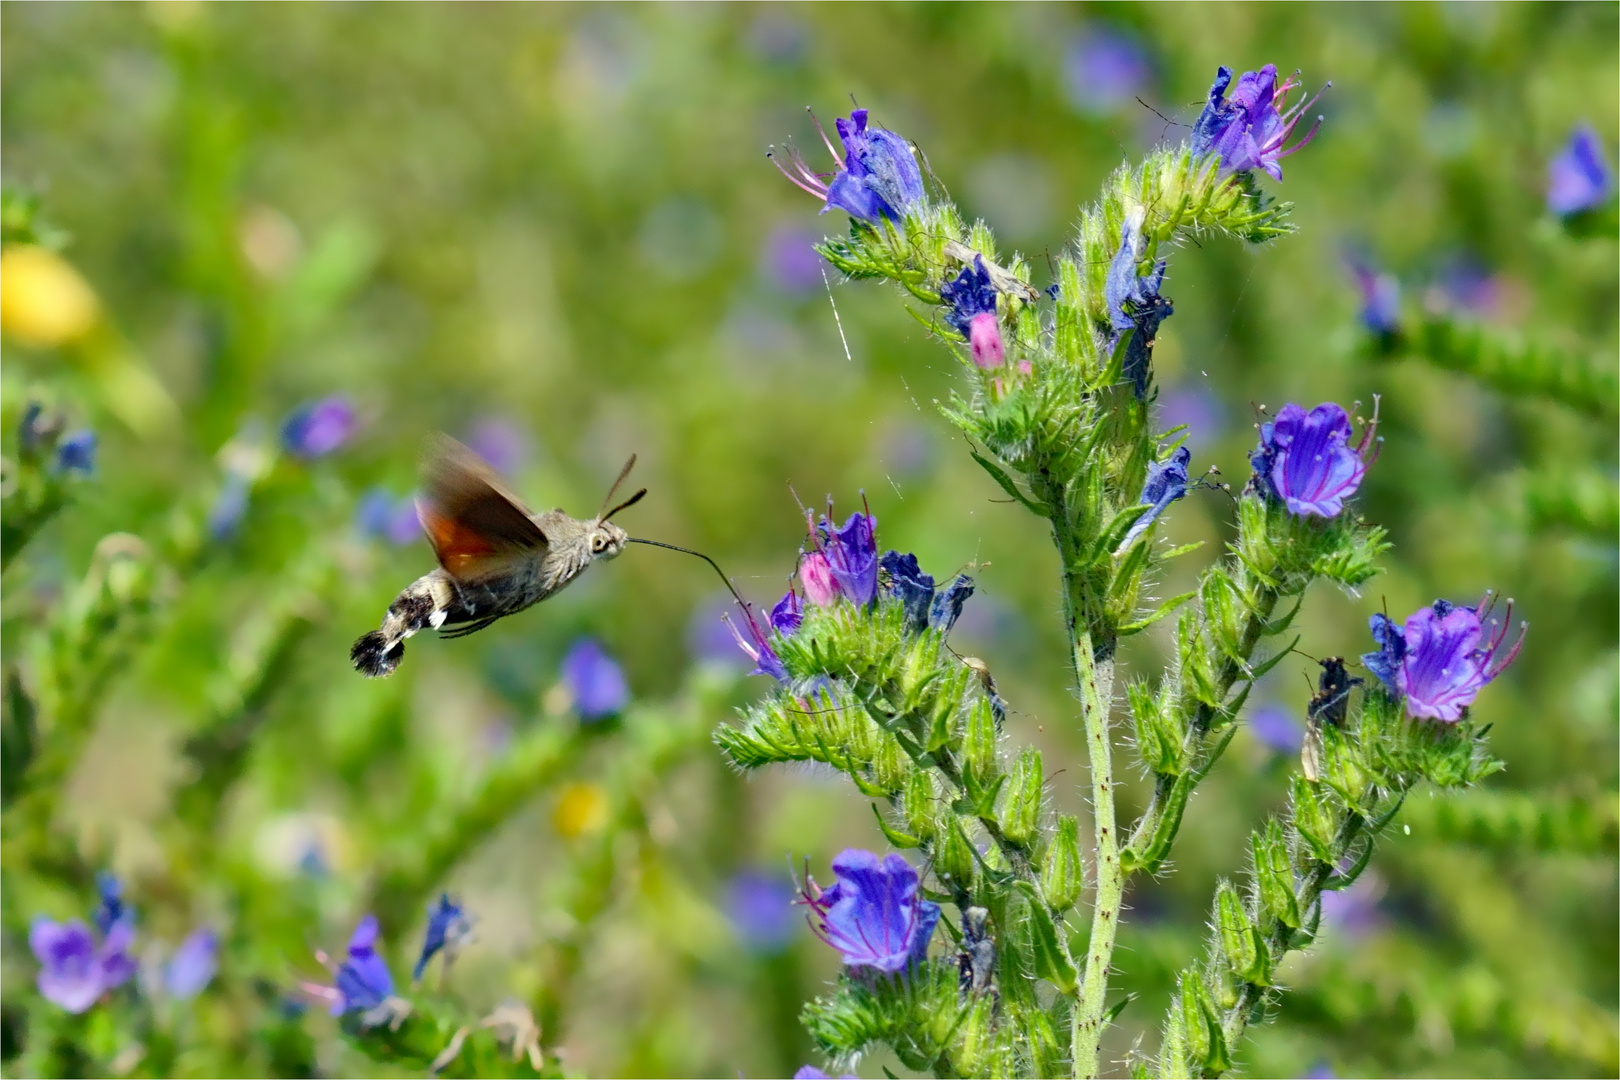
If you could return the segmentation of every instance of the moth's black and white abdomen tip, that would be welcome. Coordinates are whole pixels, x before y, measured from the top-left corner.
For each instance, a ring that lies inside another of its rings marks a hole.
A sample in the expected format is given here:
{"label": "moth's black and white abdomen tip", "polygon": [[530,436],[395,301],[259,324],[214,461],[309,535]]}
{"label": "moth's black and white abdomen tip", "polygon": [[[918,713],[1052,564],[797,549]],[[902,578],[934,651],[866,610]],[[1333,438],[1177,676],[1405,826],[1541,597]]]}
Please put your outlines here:
{"label": "moth's black and white abdomen tip", "polygon": [[385,677],[395,670],[403,656],[405,648],[403,639],[396,641],[390,646],[387,636],[378,629],[361,636],[351,648],[350,656],[355,669],[369,678]]}

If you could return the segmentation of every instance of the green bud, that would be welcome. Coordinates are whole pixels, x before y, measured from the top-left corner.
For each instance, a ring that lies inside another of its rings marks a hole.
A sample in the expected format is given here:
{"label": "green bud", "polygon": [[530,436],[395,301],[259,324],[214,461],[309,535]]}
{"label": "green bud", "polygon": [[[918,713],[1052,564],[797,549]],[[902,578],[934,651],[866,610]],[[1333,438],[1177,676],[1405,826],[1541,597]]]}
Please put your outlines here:
{"label": "green bud", "polygon": [[936,816],[939,810],[939,802],[933,773],[927,770],[917,769],[912,771],[906,781],[901,798],[902,812],[913,834],[924,841],[932,840],[937,834]]}
{"label": "green bud", "polygon": [[892,735],[884,734],[873,757],[872,770],[874,778],[880,786],[890,792],[899,792],[904,790],[907,775],[911,770],[908,758],[896,739]]}
{"label": "green bud", "polygon": [[981,697],[973,703],[969,711],[963,748],[963,764],[970,775],[981,787],[987,785],[999,771],[994,713],[989,700]]}
{"label": "green bud", "polygon": [[1181,972],[1180,981],[1182,1022],[1186,1033],[1187,1059],[1199,1075],[1221,1075],[1231,1069],[1230,1058],[1214,1007],[1203,979],[1195,968]]}
{"label": "green bud", "polygon": [[1047,1014],[1043,1011],[1031,1009],[1024,1011],[1018,1022],[1023,1029],[1035,1076],[1052,1077],[1068,1075],[1067,1045],[1060,1042]]}
{"label": "green bud", "polygon": [[1280,823],[1274,818],[1268,820],[1263,828],[1251,834],[1251,845],[1258,889],[1262,905],[1270,916],[1291,929],[1301,927],[1301,915],[1299,910],[1291,861]]}
{"label": "green bud", "polygon": [[[958,1039],[953,1055],[953,1064],[957,1076],[991,1076],[991,1064],[996,1054],[996,1030],[993,1021],[993,1001],[987,997],[981,997],[972,1007],[958,1032]],[[948,1014],[955,1010],[941,1010]]]}
{"label": "green bud", "polygon": [[1042,758],[1039,751],[1031,747],[1026,747],[1016,762],[1000,814],[1003,832],[1007,839],[1021,846],[1027,845],[1036,833],[1043,794]]}
{"label": "green bud", "polygon": [[935,873],[960,889],[971,890],[976,867],[975,854],[958,821],[952,819],[947,826],[936,848]]}
{"label": "green bud", "polygon": [[1200,584],[1200,597],[1208,635],[1222,653],[1241,662],[1247,662],[1240,648],[1246,609],[1230,577],[1218,566],[1207,571]]}
{"label": "green bud", "polygon": [[1326,795],[1302,776],[1296,774],[1293,779],[1291,797],[1294,828],[1316,861],[1331,865],[1335,860],[1334,843],[1337,831],[1336,815]]}
{"label": "green bud", "polygon": [[1072,815],[1059,816],[1053,837],[1046,851],[1042,868],[1042,887],[1047,903],[1058,912],[1066,911],[1076,903],[1082,890],[1083,872],[1078,821]]}
{"label": "green bud", "polygon": [[1269,983],[1269,952],[1260,940],[1242,898],[1229,882],[1222,881],[1217,889],[1216,908],[1217,927],[1223,951],[1234,972],[1245,982],[1263,986]]}
{"label": "green bud", "polygon": [[1185,731],[1184,718],[1177,707],[1171,687],[1163,686],[1157,695],[1146,682],[1137,681],[1128,686],[1127,694],[1136,729],[1138,751],[1145,765],[1156,775],[1172,777],[1179,775],[1186,770]]}

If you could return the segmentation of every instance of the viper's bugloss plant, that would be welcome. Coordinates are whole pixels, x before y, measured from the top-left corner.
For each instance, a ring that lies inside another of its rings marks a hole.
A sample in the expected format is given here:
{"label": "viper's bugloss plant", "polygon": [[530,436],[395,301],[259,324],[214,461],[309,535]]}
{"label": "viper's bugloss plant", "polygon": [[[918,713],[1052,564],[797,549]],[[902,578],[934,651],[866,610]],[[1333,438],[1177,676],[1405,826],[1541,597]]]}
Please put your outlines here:
{"label": "viper's bugloss plant", "polygon": [[[1184,552],[1155,545],[1156,528],[1193,484],[1185,435],[1159,433],[1151,349],[1173,303],[1163,292],[1177,241],[1216,232],[1256,245],[1290,232],[1289,209],[1256,184],[1256,171],[1281,180],[1280,159],[1308,146],[1318,127],[1288,145],[1311,100],[1282,104],[1299,83],[1268,65],[1237,79],[1223,66],[1189,140],[1117,171],[1058,260],[1052,290],[1036,289],[1024,258],[1003,256],[983,222],[968,226],[941,191],[924,196],[910,147],[858,114],[837,124],[847,152],[830,183],[800,167],[790,179],[850,213],[849,235],[818,248],[845,275],[897,282],[962,360],[962,386],[942,411],[973,445],[973,456],[1012,500],[1050,523],[1090,773],[1091,843],[1081,845],[1081,821],[1054,811],[1049,766],[1037,749],[1010,745],[1001,722],[1005,710],[987,666],[954,653],[947,638],[974,584],[965,574],[942,590],[911,554],[878,551],[876,520],[867,512],[834,529],[830,513],[814,522],[796,574],[807,604],[765,625],[744,609],[742,646],[777,686],[716,737],[738,767],[816,760],[839,770],[874,803],[882,836],[922,862],[852,850],[835,859],[836,887],[805,886],[813,927],[846,961],[835,989],[805,1008],[804,1023],[836,1067],[885,1044],[909,1067],[950,1075],[1097,1076],[1101,1035],[1125,1002],[1109,1000],[1108,981],[1129,878],[1165,872],[1193,790],[1218,763],[1241,723],[1250,687],[1300,640],[1284,638],[1317,579],[1354,591],[1376,573],[1386,534],[1357,513],[1353,501],[1376,454],[1376,409],[1357,439],[1351,415],[1340,404],[1285,405],[1260,427],[1251,480],[1234,502],[1234,538],[1189,593],[1145,609],[1143,585]],[[1282,957],[1314,941],[1324,896],[1353,884],[1412,786],[1466,786],[1498,768],[1466,708],[1517,652],[1503,647],[1507,616],[1440,603],[1399,625],[1377,616],[1370,682],[1328,659],[1301,737],[1270,743],[1304,751],[1289,811],[1254,831],[1248,887],[1219,882],[1207,955],[1182,971],[1157,1050],[1136,1053],[1140,1075],[1218,1075],[1230,1070],[1244,1029],[1277,1005]],[[1138,765],[1155,779],[1151,802],[1132,825],[1115,821],[1117,644],[1167,616],[1175,619],[1173,660],[1157,678],[1133,677],[1124,685]],[[1397,294],[1365,271],[1368,327],[1394,333]],[[1070,927],[1071,913],[1083,903],[1090,933]],[[927,949],[936,918],[946,927],[937,953]]]}

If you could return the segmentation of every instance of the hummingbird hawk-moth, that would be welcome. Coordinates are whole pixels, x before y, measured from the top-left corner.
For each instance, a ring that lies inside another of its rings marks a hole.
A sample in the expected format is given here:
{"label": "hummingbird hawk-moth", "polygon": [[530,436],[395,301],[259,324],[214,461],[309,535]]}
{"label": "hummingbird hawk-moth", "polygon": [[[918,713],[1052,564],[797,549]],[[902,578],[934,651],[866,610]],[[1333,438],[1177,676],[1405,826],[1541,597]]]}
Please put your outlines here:
{"label": "hummingbird hawk-moth", "polygon": [[617,557],[631,538],[609,519],[647,494],[644,488],[608,511],[607,506],[636,461],[632,455],[604,502],[604,511],[589,519],[572,518],[560,508],[534,515],[504,485],[497,473],[473,451],[446,435],[432,438],[423,465],[423,494],[417,499],[417,515],[440,565],[405,588],[390,605],[380,628],[359,637],[349,653],[355,669],[368,677],[386,677],[400,664],[406,639],[427,628],[441,629],[444,637],[465,636],[546,599],[568,586],[593,562]]}

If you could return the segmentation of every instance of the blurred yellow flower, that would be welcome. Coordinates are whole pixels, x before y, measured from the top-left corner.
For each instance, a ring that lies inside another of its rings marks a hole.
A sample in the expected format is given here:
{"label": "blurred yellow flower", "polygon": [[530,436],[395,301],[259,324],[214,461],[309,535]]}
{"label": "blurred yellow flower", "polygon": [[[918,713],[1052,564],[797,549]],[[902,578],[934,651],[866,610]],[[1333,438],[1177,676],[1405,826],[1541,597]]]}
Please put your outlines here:
{"label": "blurred yellow flower", "polygon": [[598,832],[607,825],[608,807],[606,794],[599,785],[587,783],[570,783],[561,790],[554,814],[554,826],[560,835],[572,839]]}
{"label": "blurred yellow flower", "polygon": [[80,338],[94,326],[98,317],[99,307],[95,294],[79,273],[66,261],[48,249],[33,245],[14,245],[0,252],[0,330],[23,344],[42,348],[58,346]]}

